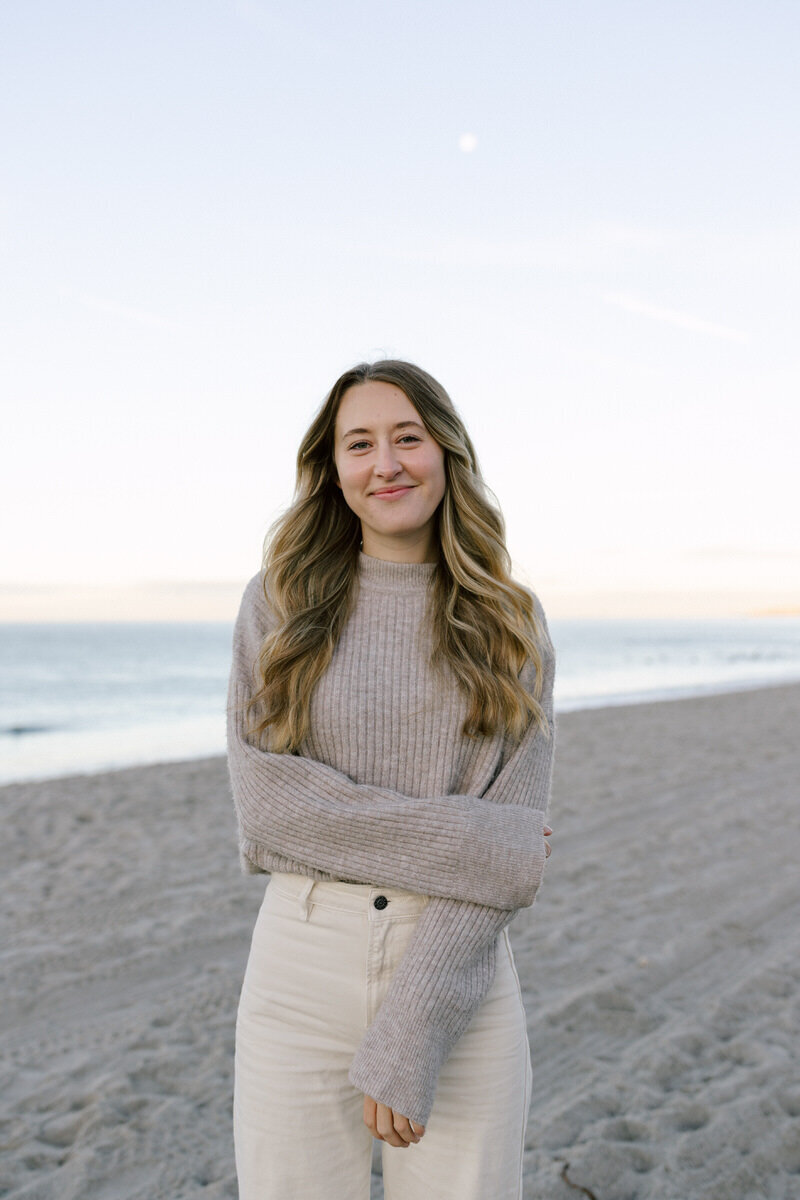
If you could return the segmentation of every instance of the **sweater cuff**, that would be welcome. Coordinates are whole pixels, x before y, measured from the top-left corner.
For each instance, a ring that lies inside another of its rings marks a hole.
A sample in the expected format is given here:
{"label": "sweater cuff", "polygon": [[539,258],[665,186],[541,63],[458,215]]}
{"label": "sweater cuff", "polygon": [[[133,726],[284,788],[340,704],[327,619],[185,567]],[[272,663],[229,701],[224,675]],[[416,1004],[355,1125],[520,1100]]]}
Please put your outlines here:
{"label": "sweater cuff", "polygon": [[422,1030],[409,1026],[398,1026],[395,1017],[389,1023],[381,1022],[381,1009],[364,1036],[350,1067],[349,1080],[360,1091],[419,1125],[426,1126],[431,1112],[439,1073],[454,1043],[442,1031],[430,1024]]}

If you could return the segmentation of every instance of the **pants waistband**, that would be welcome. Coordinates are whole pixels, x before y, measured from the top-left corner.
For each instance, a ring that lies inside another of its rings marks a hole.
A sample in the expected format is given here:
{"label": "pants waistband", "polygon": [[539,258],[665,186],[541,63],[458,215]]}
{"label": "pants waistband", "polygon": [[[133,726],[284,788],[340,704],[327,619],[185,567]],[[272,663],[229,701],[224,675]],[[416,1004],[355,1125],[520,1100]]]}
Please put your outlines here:
{"label": "pants waistband", "polygon": [[307,917],[310,906],[315,905],[367,915],[371,919],[383,919],[404,916],[418,916],[429,901],[429,897],[401,889],[338,881],[318,881],[302,875],[273,872],[270,877],[269,888],[273,888],[280,894],[298,901],[303,917]]}

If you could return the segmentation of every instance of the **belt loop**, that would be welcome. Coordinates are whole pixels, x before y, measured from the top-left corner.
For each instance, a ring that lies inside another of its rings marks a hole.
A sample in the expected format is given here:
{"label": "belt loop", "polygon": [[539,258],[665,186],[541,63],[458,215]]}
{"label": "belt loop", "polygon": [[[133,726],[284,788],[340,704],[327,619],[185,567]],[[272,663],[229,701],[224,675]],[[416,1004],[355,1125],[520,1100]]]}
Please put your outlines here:
{"label": "belt loop", "polygon": [[307,878],[304,882],[301,890],[298,895],[301,919],[304,921],[308,921],[309,911],[310,897],[316,881],[312,878]]}

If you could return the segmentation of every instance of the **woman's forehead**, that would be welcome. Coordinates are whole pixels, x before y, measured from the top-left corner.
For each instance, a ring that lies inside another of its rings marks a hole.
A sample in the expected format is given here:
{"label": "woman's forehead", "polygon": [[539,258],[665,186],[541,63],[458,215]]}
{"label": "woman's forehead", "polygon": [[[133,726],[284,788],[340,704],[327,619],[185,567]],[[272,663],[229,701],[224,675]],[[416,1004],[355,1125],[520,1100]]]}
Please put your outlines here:
{"label": "woman's forehead", "polygon": [[419,414],[405,392],[396,385],[379,381],[367,381],[348,388],[342,397],[338,408],[336,420],[337,428],[342,429],[353,420],[357,420],[361,425],[366,419],[385,423],[392,420],[415,419],[419,420]]}

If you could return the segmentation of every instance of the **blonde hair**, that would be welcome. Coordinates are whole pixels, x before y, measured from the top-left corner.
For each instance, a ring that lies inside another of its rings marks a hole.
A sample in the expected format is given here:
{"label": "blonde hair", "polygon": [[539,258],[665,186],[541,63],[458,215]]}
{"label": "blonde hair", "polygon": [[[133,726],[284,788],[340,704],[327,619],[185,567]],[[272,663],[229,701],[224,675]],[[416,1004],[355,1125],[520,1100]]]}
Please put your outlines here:
{"label": "blonde hair", "polygon": [[[277,621],[264,640],[256,667],[256,688],[251,705],[256,735],[267,735],[271,751],[295,752],[309,731],[310,699],[315,685],[328,666],[355,599],[361,536],[360,520],[348,506],[338,485],[334,458],[335,424],[340,402],[348,388],[373,380],[394,384],[403,391],[444,453],[445,493],[436,513],[440,553],[428,598],[433,647],[430,665],[437,671],[446,660],[470,706],[461,731],[469,738],[491,735],[503,727],[512,738],[520,738],[532,718],[549,737],[547,720],[541,704],[543,656],[551,647],[529,592],[510,577],[510,557],[505,545],[505,523],[499,508],[490,502],[470,437],[447,392],[433,377],[413,363],[388,359],[359,364],[343,373],[331,389],[302,440],[298,451],[295,495],[291,505],[270,528],[264,546],[263,574],[265,598]],[[537,669],[533,696],[517,677],[528,657]]]}

